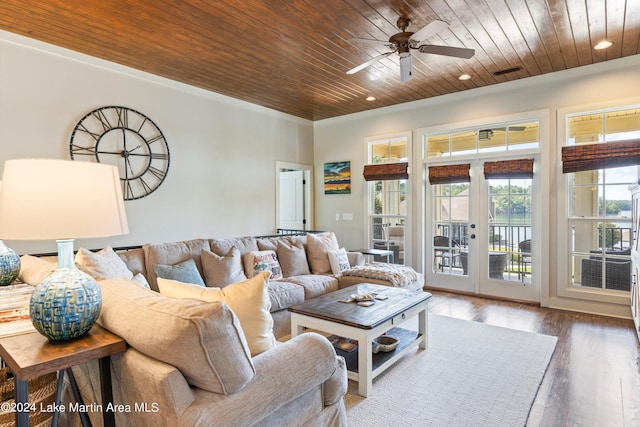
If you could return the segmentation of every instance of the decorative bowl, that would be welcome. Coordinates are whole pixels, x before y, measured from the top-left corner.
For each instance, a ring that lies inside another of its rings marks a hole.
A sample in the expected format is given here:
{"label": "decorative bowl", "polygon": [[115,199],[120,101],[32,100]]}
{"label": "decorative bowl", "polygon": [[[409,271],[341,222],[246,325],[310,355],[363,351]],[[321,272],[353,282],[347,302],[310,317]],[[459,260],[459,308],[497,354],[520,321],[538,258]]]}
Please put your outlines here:
{"label": "decorative bowl", "polygon": [[359,302],[366,301],[370,301],[374,299],[376,295],[369,293],[365,293],[361,294],[353,294],[352,293],[351,298]]}
{"label": "decorative bowl", "polygon": [[390,352],[394,350],[399,345],[399,340],[395,338],[390,336],[383,335],[374,339],[372,343],[372,349],[374,354],[380,352]]}

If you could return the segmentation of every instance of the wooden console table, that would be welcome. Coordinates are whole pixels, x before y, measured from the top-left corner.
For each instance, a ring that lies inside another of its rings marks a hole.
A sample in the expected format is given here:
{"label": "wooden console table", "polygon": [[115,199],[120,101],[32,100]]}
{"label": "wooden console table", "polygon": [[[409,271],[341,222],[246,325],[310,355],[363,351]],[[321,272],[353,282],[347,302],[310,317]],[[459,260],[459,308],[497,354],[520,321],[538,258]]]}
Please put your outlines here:
{"label": "wooden console table", "polygon": [[[25,427],[29,425],[28,399],[28,381],[49,373],[58,372],[58,389],[56,395],[56,405],[60,404],[61,391],[64,372],[68,374],[76,400],[81,403],[80,395],[70,368],[99,358],[103,416],[105,426],[115,426],[115,420],[114,411],[106,411],[107,405],[113,401],[110,370],[110,356],[126,351],[126,343],[123,339],[96,325],[85,335],[74,340],[54,342],[49,340],[37,332],[7,337],[0,339],[0,356],[15,376],[16,408],[21,410],[16,412],[16,422],[18,427]],[[90,425],[87,414],[80,414],[83,425]],[[57,421],[57,412],[54,412],[54,426]]]}

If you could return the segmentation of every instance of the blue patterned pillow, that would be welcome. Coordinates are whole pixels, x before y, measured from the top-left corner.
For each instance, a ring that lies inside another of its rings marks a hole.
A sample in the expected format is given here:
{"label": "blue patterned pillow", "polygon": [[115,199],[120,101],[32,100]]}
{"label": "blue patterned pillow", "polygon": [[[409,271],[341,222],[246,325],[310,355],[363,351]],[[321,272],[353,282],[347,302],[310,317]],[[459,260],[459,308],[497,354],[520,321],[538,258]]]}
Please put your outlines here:
{"label": "blue patterned pillow", "polygon": [[189,283],[199,285],[204,287],[206,286],[197,268],[195,261],[192,258],[175,265],[163,265],[159,264],[153,266],[154,271],[158,277],[166,279],[175,280],[185,283]]}

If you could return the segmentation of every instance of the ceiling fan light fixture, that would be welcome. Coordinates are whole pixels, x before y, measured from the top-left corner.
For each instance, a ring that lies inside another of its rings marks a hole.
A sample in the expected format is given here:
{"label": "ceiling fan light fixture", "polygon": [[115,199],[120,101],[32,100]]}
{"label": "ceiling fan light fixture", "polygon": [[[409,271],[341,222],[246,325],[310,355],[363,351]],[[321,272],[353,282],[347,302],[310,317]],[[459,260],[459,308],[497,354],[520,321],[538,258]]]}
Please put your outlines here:
{"label": "ceiling fan light fixture", "polygon": [[603,40],[599,42],[594,46],[595,51],[596,50],[599,50],[606,49],[612,46],[613,44],[613,42],[607,40]]}
{"label": "ceiling fan light fixture", "polygon": [[412,75],[412,66],[411,57],[410,53],[406,52],[407,53],[401,53],[399,62],[400,66],[401,82],[407,82],[411,80],[413,76]]}

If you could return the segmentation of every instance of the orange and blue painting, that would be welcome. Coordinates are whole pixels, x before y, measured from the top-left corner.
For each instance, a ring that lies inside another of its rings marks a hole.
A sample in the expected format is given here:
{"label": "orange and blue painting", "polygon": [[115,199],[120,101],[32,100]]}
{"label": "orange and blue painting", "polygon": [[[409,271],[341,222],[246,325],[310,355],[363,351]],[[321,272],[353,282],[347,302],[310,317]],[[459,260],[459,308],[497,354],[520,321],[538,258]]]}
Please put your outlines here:
{"label": "orange and blue painting", "polygon": [[350,161],[345,161],[339,162],[324,163],[324,194],[351,194],[351,180]]}

